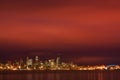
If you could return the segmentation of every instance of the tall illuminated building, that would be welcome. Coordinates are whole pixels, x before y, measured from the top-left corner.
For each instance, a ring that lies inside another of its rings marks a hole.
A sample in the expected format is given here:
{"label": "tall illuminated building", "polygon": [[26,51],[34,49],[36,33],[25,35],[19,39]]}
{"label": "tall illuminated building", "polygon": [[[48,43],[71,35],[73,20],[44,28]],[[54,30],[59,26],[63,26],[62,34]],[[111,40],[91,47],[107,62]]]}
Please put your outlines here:
{"label": "tall illuminated building", "polygon": [[39,57],[37,56],[35,56],[35,59],[34,68],[37,69],[39,68]]}
{"label": "tall illuminated building", "polygon": [[59,67],[60,61],[60,57],[57,57],[56,62],[56,66]]}
{"label": "tall illuminated building", "polygon": [[39,62],[39,57],[37,56],[35,56],[35,63],[38,64]]}
{"label": "tall illuminated building", "polygon": [[27,69],[32,67],[33,63],[33,60],[31,58],[30,60],[28,56],[26,61]]}

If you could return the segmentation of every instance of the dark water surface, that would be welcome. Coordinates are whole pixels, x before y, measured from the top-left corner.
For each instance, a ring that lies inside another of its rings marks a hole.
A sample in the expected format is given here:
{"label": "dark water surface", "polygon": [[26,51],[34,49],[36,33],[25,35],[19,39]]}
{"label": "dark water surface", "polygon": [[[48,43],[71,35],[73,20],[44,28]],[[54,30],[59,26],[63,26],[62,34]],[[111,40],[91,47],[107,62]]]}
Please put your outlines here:
{"label": "dark water surface", "polygon": [[0,80],[120,80],[120,71],[0,71]]}

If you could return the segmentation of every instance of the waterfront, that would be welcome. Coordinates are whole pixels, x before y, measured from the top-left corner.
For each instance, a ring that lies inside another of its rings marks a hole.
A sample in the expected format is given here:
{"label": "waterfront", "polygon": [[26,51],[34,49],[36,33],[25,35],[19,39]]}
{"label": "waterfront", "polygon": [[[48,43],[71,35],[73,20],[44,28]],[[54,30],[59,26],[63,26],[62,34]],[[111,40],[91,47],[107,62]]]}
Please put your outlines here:
{"label": "waterfront", "polygon": [[100,71],[102,70],[87,71],[69,71],[71,70],[67,71],[68,70],[64,71],[53,71],[47,70],[49,71],[1,71],[0,74],[0,80],[120,80],[120,76],[118,75],[120,75],[120,71],[118,70],[109,71],[108,69],[108,71],[106,70]]}
{"label": "waterfront", "polygon": [[92,66],[88,65],[80,65],[74,64],[72,61],[71,63],[61,62],[60,57],[58,57],[55,59],[50,59],[43,61],[40,60],[38,56],[35,56],[35,59],[34,59],[27,57],[26,60],[21,59],[17,61],[18,60],[13,61],[15,62],[9,61],[8,62],[3,64],[4,63],[0,63],[0,71],[7,70],[21,70],[19,71],[24,70],[120,70],[120,65],[96,65]]}

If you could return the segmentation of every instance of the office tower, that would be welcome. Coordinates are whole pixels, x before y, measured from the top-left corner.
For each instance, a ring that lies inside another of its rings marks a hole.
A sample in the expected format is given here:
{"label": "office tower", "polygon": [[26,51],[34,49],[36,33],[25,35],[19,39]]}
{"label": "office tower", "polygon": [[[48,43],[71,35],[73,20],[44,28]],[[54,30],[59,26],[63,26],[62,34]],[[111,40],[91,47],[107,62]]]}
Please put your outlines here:
{"label": "office tower", "polygon": [[60,61],[60,57],[57,57],[56,62],[56,66],[59,67]]}
{"label": "office tower", "polygon": [[35,57],[34,69],[38,69],[39,67],[39,58],[40,57],[36,56]]}
{"label": "office tower", "polygon": [[31,58],[30,60],[28,56],[27,58],[26,65],[27,65],[27,69],[32,67],[33,63],[33,60]]}
{"label": "office tower", "polygon": [[35,62],[37,66],[39,62],[39,57],[37,56],[35,56]]}

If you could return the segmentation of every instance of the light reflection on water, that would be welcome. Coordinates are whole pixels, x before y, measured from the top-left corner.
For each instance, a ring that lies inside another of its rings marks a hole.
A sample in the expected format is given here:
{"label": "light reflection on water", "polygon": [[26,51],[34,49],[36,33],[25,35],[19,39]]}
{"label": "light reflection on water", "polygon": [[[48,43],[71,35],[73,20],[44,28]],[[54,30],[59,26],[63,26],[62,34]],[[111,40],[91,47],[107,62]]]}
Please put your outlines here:
{"label": "light reflection on water", "polygon": [[120,80],[120,71],[48,71],[40,72],[42,71],[36,72],[31,72],[33,71],[29,72],[24,72],[26,71],[22,72],[12,72],[8,71],[10,72],[0,72],[0,80]]}

